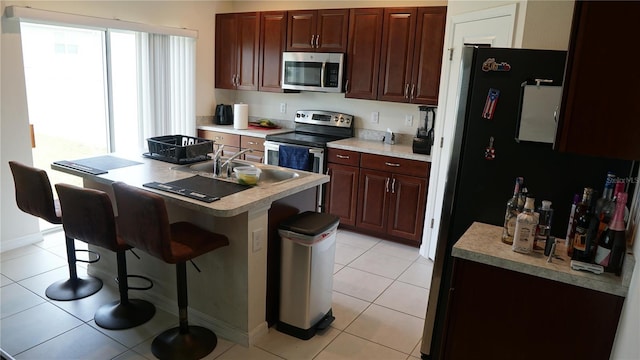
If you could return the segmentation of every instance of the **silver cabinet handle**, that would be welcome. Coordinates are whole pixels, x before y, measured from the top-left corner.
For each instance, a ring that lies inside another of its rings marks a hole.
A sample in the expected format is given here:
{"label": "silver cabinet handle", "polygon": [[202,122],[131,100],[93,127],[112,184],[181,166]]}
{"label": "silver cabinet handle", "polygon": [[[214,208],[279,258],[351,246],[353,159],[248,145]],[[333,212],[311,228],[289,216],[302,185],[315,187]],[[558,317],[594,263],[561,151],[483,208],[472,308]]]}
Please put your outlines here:
{"label": "silver cabinet handle", "polygon": [[331,169],[329,167],[326,172],[326,175],[330,175],[330,173]]}
{"label": "silver cabinet handle", "polygon": [[312,35],[310,43],[311,48],[314,48],[314,40],[316,35]]}
{"label": "silver cabinet handle", "polygon": [[404,96],[407,100],[408,99],[408,95],[409,85],[408,83],[405,85]]}
{"label": "silver cabinet handle", "polygon": [[385,165],[392,167],[400,167],[401,165],[397,163],[395,163],[385,162]]}
{"label": "silver cabinet handle", "polygon": [[392,183],[392,191],[390,192],[395,193],[395,186],[396,180],[397,179],[393,178]]}
{"label": "silver cabinet handle", "polygon": [[350,157],[351,156],[345,155],[336,154],[336,157],[340,159],[349,159]]}
{"label": "silver cabinet handle", "polygon": [[320,35],[318,35],[320,34],[316,35],[315,44],[315,48],[319,48],[319,39]]}
{"label": "silver cabinet handle", "polygon": [[347,79],[345,85],[345,92],[349,92],[349,79]]}
{"label": "silver cabinet handle", "polygon": [[248,141],[248,144],[251,145],[256,145],[259,143],[252,141]]}
{"label": "silver cabinet handle", "polygon": [[416,85],[414,84],[416,83],[412,84],[411,92],[410,93],[410,97],[412,101],[415,98],[414,93],[415,95],[415,91]]}
{"label": "silver cabinet handle", "polygon": [[386,191],[388,194],[389,190],[389,180],[391,179],[387,178],[386,177],[385,184]]}
{"label": "silver cabinet handle", "polygon": [[216,135],[215,140],[223,140],[223,137],[221,136],[217,136]]}

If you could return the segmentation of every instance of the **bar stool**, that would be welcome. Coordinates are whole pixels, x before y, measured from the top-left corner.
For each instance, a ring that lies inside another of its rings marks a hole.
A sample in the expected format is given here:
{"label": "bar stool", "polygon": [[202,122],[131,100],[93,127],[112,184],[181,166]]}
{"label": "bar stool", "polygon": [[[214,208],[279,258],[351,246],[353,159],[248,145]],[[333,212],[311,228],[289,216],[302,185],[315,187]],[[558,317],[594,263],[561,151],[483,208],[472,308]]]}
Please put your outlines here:
{"label": "bar stool", "polygon": [[[108,195],[104,192],[98,190],[83,188],[66,184],[55,184],[56,189],[64,215],[62,221],[65,232],[68,236],[115,252],[117,259],[117,277],[120,299],[111,303],[103,305],[95,312],[94,319],[97,325],[103,328],[115,330],[131,328],[143,324],[152,318],[155,313],[155,306],[148,301],[137,299],[129,299],[127,290],[149,290],[153,285],[151,280],[142,276],[127,274],[127,269],[125,252],[132,249],[117,233],[116,224],[112,203]],[[148,281],[150,285],[143,287],[129,287],[128,282],[129,277],[139,278]]]}
{"label": "bar stool", "polygon": [[[14,178],[17,207],[24,212],[42,219],[54,224],[62,224],[62,214],[58,200],[54,200],[53,193],[47,173],[43,170],[25,165],[14,161],[8,161]],[[99,291],[103,284],[101,280],[95,277],[80,278],[77,274],[76,262],[94,263],[99,260],[99,254],[88,251],[97,257],[92,260],[80,260],[76,258],[76,251],[84,251],[75,249],[74,239],[65,234],[65,239],[68,265],[70,277],[65,280],[61,280],[50,285],[45,291],[45,295],[52,300],[66,301],[80,299],[91,295]]]}
{"label": "bar stool", "polygon": [[154,339],[151,346],[152,354],[161,359],[199,359],[210,353],[217,346],[217,337],[211,330],[198,326],[189,326],[188,321],[188,312],[186,261],[229,244],[228,239],[223,235],[210,232],[188,222],[179,222],[170,224],[164,199],[159,195],[116,181],[113,185],[118,211],[118,224],[121,236],[131,245],[148,253],[170,264],[176,264],[176,275],[179,316],[179,326],[165,331]]}

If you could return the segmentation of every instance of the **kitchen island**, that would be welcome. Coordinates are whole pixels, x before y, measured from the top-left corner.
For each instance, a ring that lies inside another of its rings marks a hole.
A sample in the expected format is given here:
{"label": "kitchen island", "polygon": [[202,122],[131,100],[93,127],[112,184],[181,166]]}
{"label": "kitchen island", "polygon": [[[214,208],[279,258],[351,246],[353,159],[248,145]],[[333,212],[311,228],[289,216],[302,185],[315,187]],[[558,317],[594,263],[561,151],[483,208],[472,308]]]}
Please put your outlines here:
{"label": "kitchen island", "polygon": [[[318,186],[328,181],[329,176],[259,164],[255,165],[265,169],[295,171],[299,176],[285,180],[257,186],[223,197],[219,200],[209,203],[170,193],[147,188],[142,185],[151,182],[165,183],[195,176],[177,165],[137,156],[123,156],[119,153],[117,159],[124,158],[138,163],[133,165],[109,170],[106,174],[95,175],[52,164],[53,169],[83,177],[84,187],[104,190],[114,199],[111,183],[119,181],[160,194],[165,200],[171,222],[188,221],[214,232],[226,235],[229,239],[230,245],[199,257],[193,260],[202,272],[198,273],[193,266],[188,266],[189,307],[191,322],[203,324],[225,339],[244,345],[252,344],[267,331],[268,327],[265,317],[267,297],[267,242],[284,213],[288,215],[314,208]],[[139,251],[140,261],[131,254],[127,254],[127,263],[130,274],[144,275],[152,279],[154,283],[152,290],[135,293],[135,297],[145,298],[167,312],[177,314],[175,274],[175,267]],[[114,278],[116,273],[116,256],[99,248],[91,248],[103,254],[100,261],[89,265],[88,272],[104,279]]]}
{"label": "kitchen island", "polygon": [[449,359],[483,358],[504,359],[609,359],[623,304],[629,290],[635,259],[631,254],[626,254],[622,275],[618,276],[608,273],[598,275],[588,272],[572,270],[563,245],[558,247],[557,256],[550,264],[544,255],[537,251],[530,254],[521,254],[512,251],[510,246],[501,242],[502,227],[474,222],[453,247],[454,269],[443,339],[443,357]]}

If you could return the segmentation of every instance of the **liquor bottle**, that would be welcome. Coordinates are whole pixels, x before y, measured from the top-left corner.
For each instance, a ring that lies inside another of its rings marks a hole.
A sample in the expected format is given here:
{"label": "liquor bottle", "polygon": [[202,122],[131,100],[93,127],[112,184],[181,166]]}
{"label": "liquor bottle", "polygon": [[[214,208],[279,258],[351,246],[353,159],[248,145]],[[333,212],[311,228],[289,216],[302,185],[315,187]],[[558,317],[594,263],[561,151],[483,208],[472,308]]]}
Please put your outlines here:
{"label": "liquor bottle", "polygon": [[552,202],[547,200],[543,200],[541,207],[538,208],[539,219],[535,239],[534,246],[534,250],[540,250],[546,248],[546,243],[549,237],[550,233],[551,224],[553,215],[553,210],[551,207]]}
{"label": "liquor bottle", "polygon": [[626,203],[628,195],[624,192],[616,193],[616,209],[610,225],[609,230],[613,239],[609,263],[607,269],[607,271],[615,273],[615,274],[620,276],[626,250],[626,241],[625,230],[626,228],[624,219]]}
{"label": "liquor bottle", "polygon": [[599,234],[602,229],[610,220],[614,210],[615,206],[613,201],[614,193],[614,186],[616,183],[616,176],[613,172],[608,172],[603,192],[601,197],[597,200],[595,208],[595,213],[600,221],[600,225]]}
{"label": "liquor bottle", "polygon": [[525,203],[523,210],[517,217],[512,249],[514,251],[522,253],[530,253],[533,249],[533,245],[535,238],[536,229],[538,224],[538,217],[533,213],[535,198],[528,196]]}
{"label": "liquor bottle", "polygon": [[503,227],[502,242],[511,245],[513,242],[513,236],[515,229],[517,215],[521,212],[518,209],[518,202],[520,191],[520,187],[523,182],[523,177],[517,177],[515,183],[514,192],[512,197],[507,201],[504,224]]}
{"label": "liquor bottle", "polygon": [[528,192],[528,188],[524,187],[524,183],[522,182],[520,187],[520,191],[518,197],[518,211],[522,213],[525,204]]}
{"label": "liquor bottle", "polygon": [[573,239],[570,239],[571,245],[567,250],[570,257],[575,260],[584,261],[587,255],[588,248],[587,239],[587,234],[591,221],[592,216],[591,205],[591,197],[593,192],[593,188],[584,188],[582,200],[577,204],[574,216],[573,233]]}
{"label": "liquor bottle", "polygon": [[569,252],[570,247],[572,248],[573,231],[573,227],[575,215],[575,212],[577,205],[580,201],[580,196],[579,194],[575,194],[573,200],[573,201],[570,212],[567,231],[565,239],[565,245],[567,249],[567,255],[572,256]]}

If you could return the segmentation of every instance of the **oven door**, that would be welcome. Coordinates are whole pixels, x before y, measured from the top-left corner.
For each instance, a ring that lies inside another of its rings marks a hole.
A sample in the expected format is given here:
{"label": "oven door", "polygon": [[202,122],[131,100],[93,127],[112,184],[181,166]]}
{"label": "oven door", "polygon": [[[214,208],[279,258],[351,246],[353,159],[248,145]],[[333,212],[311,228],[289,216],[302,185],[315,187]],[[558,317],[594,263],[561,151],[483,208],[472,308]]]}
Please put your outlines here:
{"label": "oven door", "polygon": [[[279,156],[278,151],[280,144],[288,146],[297,146],[299,145],[294,145],[269,141],[264,142],[265,149],[264,164],[279,166]],[[322,148],[316,148],[308,147],[310,153],[313,154],[314,161],[313,162],[313,172],[316,173],[323,174],[326,172],[324,158],[324,154],[325,150]],[[317,211],[322,212],[324,208],[324,185],[319,185],[317,191]]]}
{"label": "oven door", "polygon": [[[297,146],[299,145],[294,145],[275,142],[269,141],[264,142],[265,150],[264,163],[271,165],[279,166],[279,155],[278,150],[280,144],[288,146]],[[325,150],[322,148],[318,148],[308,147],[309,152],[313,155],[313,168],[312,172],[317,173],[324,173],[325,169],[324,168],[324,154]]]}

